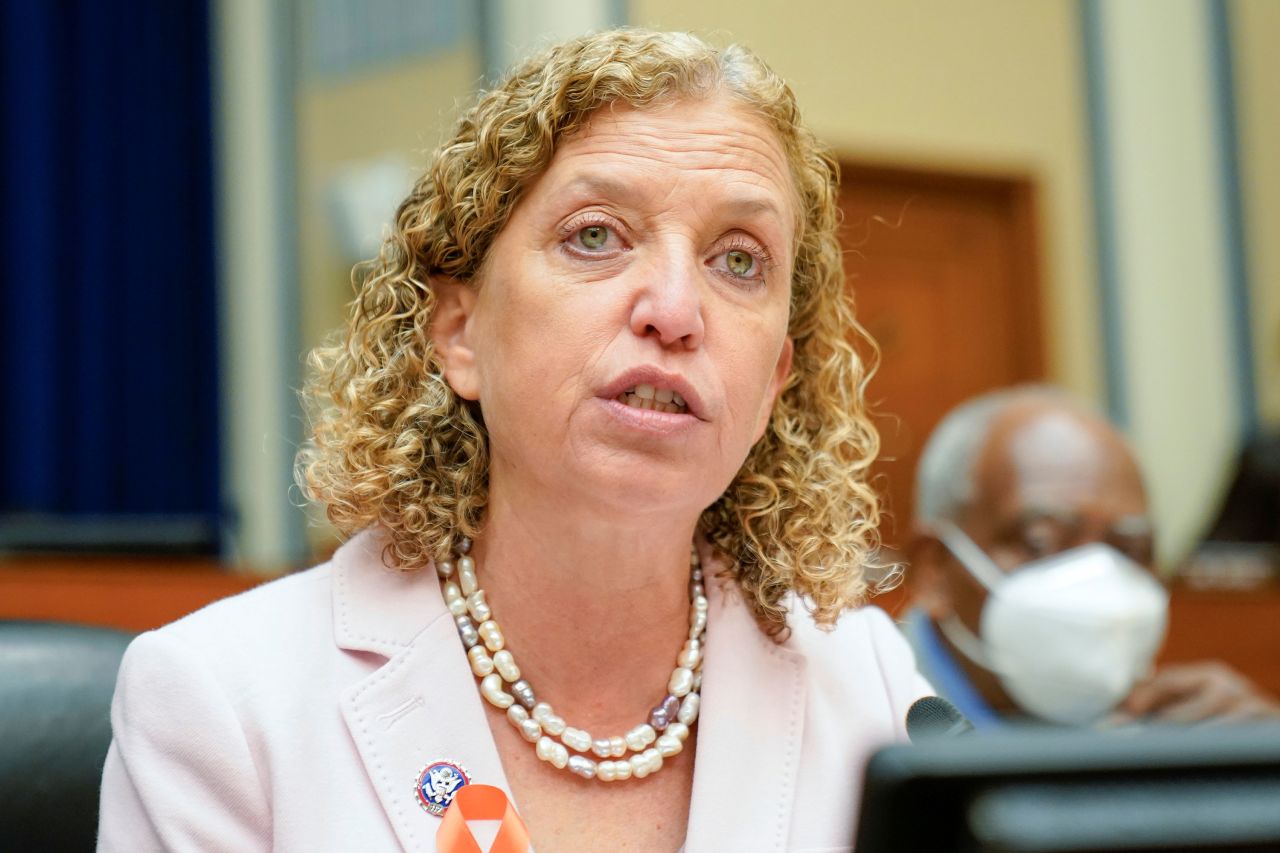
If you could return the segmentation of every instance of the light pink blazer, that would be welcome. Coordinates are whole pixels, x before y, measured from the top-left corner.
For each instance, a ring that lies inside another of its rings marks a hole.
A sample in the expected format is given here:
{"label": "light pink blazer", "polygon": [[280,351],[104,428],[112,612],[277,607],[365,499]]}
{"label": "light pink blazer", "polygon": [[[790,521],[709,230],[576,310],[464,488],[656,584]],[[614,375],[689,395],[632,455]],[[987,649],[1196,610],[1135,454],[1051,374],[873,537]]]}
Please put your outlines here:
{"label": "light pink blazer", "polygon": [[[509,789],[474,680],[432,572],[396,573],[381,566],[379,537],[365,532],[341,548],[331,562],[220,602],[133,641],[122,663],[112,714],[114,736],[103,774],[99,847],[100,851],[433,850],[438,821],[415,801],[415,779],[424,765],[441,758],[459,761],[477,782]],[[884,613],[872,607],[845,615],[833,633],[819,632],[799,613],[788,641],[780,646],[764,636],[735,592],[708,583],[710,607],[693,789],[686,844],[687,853],[850,849],[864,761],[876,746],[904,738],[904,718],[911,701],[929,692],[903,639]]]}

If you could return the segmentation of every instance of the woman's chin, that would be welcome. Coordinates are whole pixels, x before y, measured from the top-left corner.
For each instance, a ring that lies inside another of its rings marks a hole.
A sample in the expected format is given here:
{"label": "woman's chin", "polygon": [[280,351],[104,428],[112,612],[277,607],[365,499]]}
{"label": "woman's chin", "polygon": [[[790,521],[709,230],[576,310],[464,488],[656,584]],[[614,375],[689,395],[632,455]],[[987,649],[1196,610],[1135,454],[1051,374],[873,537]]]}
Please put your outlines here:
{"label": "woman's chin", "polygon": [[621,520],[650,515],[672,518],[684,515],[695,517],[723,492],[724,484],[711,484],[706,481],[705,472],[693,464],[679,466],[643,458],[620,460],[616,454],[610,454],[597,466],[586,466],[578,471],[568,486],[569,491],[576,494],[584,505],[594,510],[605,510],[617,514]]}

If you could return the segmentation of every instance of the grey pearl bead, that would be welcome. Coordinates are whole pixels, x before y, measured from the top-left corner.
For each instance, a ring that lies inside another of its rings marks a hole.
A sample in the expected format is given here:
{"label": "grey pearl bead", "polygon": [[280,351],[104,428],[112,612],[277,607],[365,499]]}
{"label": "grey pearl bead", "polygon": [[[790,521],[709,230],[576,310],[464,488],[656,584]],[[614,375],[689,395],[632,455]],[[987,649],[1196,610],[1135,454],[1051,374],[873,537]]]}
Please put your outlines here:
{"label": "grey pearl bead", "polygon": [[696,582],[690,583],[690,599],[692,600],[705,595],[705,589],[702,583]]}
{"label": "grey pearl bead", "polygon": [[682,701],[676,696],[668,694],[658,706],[651,710],[649,721],[650,725],[657,731],[661,732],[676,718]]}
{"label": "grey pearl bead", "polygon": [[691,578],[693,582],[701,582],[703,579],[703,571],[699,568],[694,568],[691,573]]}
{"label": "grey pearl bead", "polygon": [[462,537],[458,544],[458,550],[459,554],[464,555],[469,554],[472,546],[471,540],[466,537]]}
{"label": "grey pearl bead", "polygon": [[513,697],[523,706],[528,710],[532,710],[537,703],[537,699],[531,686],[528,681],[522,678],[511,684],[509,690]]}
{"label": "grey pearl bead", "polygon": [[465,648],[469,650],[480,642],[480,637],[476,627],[470,617],[465,615],[455,617],[458,632]]}

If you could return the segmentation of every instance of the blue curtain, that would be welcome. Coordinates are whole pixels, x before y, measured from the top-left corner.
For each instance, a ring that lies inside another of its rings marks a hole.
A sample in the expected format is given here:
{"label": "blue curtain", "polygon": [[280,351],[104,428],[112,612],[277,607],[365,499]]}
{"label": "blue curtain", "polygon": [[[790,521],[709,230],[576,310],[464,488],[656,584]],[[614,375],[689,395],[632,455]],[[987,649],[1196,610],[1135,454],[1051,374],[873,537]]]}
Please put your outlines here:
{"label": "blue curtain", "polygon": [[39,516],[68,520],[101,516],[203,519],[216,532],[219,515],[218,409],[211,152],[208,9],[206,1],[7,0],[0,4],[3,138],[0,159],[3,214],[0,302],[0,366],[5,384],[0,420],[0,517]]}

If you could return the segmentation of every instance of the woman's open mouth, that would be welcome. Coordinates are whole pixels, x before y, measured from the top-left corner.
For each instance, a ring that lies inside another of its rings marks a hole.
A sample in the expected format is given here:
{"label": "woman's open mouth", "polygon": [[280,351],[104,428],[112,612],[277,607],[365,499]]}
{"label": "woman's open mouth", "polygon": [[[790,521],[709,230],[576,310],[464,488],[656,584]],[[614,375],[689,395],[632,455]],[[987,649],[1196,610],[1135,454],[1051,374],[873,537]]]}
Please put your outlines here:
{"label": "woman's open mouth", "polygon": [[618,395],[615,399],[619,402],[634,408],[664,412],[674,414],[687,414],[689,410],[685,400],[677,393],[669,389],[646,384],[639,384]]}

